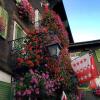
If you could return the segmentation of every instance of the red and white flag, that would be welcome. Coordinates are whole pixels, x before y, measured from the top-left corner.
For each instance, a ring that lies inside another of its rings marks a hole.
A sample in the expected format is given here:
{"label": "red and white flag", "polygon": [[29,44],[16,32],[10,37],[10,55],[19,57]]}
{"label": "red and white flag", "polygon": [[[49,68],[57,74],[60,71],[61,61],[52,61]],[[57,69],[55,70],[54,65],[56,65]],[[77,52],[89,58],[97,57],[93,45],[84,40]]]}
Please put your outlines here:
{"label": "red and white flag", "polygon": [[64,91],[63,91],[62,95],[61,100],[68,100],[66,95]]}
{"label": "red and white flag", "polygon": [[71,63],[73,69],[76,74],[78,79],[80,83],[88,82],[94,78],[97,77],[97,71],[94,59],[94,57],[89,55],[90,54],[86,54],[76,59],[74,59]]}
{"label": "red and white flag", "polygon": [[97,87],[95,79],[94,79],[90,81],[89,88],[92,89],[96,89]]}
{"label": "red and white flag", "polygon": [[99,76],[98,70],[97,70],[95,62],[93,55],[92,54],[90,58],[91,62],[91,69],[93,77],[93,78],[97,78],[95,77]]}

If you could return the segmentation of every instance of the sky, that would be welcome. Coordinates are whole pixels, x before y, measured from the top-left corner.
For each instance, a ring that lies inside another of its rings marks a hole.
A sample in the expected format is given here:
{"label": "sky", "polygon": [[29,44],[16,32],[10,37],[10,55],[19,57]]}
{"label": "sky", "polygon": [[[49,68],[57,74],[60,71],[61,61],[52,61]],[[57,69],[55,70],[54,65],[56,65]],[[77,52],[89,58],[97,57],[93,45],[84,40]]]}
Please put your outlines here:
{"label": "sky", "polygon": [[63,0],[64,4],[64,5],[68,19],[72,34],[74,41],[75,42],[91,41],[92,40],[100,39],[100,0]]}

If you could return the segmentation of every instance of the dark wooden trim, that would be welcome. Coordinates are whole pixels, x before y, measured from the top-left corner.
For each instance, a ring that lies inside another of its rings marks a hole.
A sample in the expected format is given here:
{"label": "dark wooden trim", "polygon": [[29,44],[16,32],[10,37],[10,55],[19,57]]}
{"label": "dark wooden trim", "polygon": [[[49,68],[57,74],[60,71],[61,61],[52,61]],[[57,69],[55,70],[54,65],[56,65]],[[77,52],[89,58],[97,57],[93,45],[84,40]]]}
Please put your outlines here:
{"label": "dark wooden trim", "polygon": [[86,50],[88,50],[98,48],[100,48],[100,40],[94,40],[92,41],[82,42],[70,44],[69,47],[69,51],[72,51],[70,52],[74,51],[78,51],[83,50],[81,51]]}

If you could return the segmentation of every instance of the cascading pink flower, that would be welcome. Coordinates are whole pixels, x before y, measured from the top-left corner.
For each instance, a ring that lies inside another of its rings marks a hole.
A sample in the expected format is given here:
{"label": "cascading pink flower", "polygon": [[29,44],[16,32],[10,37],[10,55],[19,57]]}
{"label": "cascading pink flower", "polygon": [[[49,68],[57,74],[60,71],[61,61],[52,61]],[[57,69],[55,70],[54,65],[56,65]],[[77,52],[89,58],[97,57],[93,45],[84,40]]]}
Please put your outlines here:
{"label": "cascading pink flower", "polygon": [[20,81],[23,81],[25,79],[22,77],[20,77]]}
{"label": "cascading pink flower", "polygon": [[33,77],[31,81],[31,83],[39,84],[38,83],[38,79]]}
{"label": "cascading pink flower", "polygon": [[42,77],[45,79],[48,79],[49,78],[49,74],[47,73],[42,73]]}
{"label": "cascading pink flower", "polygon": [[23,82],[19,82],[19,86],[23,86]]}
{"label": "cascading pink flower", "polygon": [[21,96],[21,91],[17,91],[16,95],[17,93],[17,95]]}
{"label": "cascading pink flower", "polygon": [[45,5],[44,3],[44,8],[45,12],[48,12],[49,10],[49,4],[47,2]]}
{"label": "cascading pink flower", "polygon": [[33,76],[34,73],[32,69],[30,69],[29,71]]}
{"label": "cascading pink flower", "polygon": [[45,67],[48,67],[48,64],[45,64]]}
{"label": "cascading pink flower", "polygon": [[46,81],[45,85],[46,93],[49,95],[53,94],[53,92],[54,92],[56,88],[55,87],[55,83],[54,85],[55,81],[49,80],[47,81]]}
{"label": "cascading pink flower", "polygon": [[31,89],[27,89],[26,92],[27,95],[30,95],[32,93]]}
{"label": "cascading pink flower", "polygon": [[26,89],[23,94],[23,96],[27,95],[31,95],[32,91],[31,89]]}
{"label": "cascading pink flower", "polygon": [[41,93],[39,92],[39,88],[36,88],[35,91],[36,95],[37,94]]}

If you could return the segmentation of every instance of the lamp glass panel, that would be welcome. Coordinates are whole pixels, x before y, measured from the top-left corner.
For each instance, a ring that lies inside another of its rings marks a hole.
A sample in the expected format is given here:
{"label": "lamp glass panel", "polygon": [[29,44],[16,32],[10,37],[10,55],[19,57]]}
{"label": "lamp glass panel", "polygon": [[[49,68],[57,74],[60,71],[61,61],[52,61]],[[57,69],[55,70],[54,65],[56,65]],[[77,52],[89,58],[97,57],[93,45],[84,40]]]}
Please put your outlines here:
{"label": "lamp glass panel", "polygon": [[57,54],[57,46],[55,45],[51,45],[53,46],[49,46],[48,49],[51,56],[56,56]]}
{"label": "lamp glass panel", "polygon": [[60,50],[60,49],[57,45],[57,56],[59,56]]}

